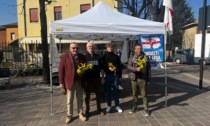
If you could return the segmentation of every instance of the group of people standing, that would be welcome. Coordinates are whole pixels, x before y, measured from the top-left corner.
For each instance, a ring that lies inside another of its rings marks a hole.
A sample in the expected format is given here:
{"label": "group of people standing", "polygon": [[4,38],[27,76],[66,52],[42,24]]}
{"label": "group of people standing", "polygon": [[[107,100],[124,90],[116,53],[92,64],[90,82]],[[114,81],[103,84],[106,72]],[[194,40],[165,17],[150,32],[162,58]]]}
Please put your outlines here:
{"label": "group of people standing", "polygon": [[[67,113],[66,124],[71,123],[73,115],[73,109],[74,95],[76,92],[77,106],[77,110],[79,117],[82,121],[86,121],[90,114],[90,95],[93,91],[96,95],[96,99],[97,109],[98,114],[103,115],[105,114],[101,107],[101,85],[105,83],[105,95],[107,104],[106,113],[110,112],[112,107],[111,106],[112,99],[111,92],[113,88],[115,106],[115,110],[122,114],[123,111],[120,106],[119,99],[119,82],[121,81],[122,71],[121,65],[120,58],[117,54],[114,54],[113,49],[113,44],[111,43],[106,44],[106,49],[107,51],[102,57],[94,52],[94,42],[88,42],[86,46],[88,52],[84,55],[79,53],[79,48],[77,43],[71,43],[69,48],[70,52],[62,55],[60,60],[59,69],[59,81],[62,93],[66,94],[67,102]],[[134,50],[135,54],[134,56],[130,57],[127,68],[131,71],[130,74],[132,87],[133,97],[133,106],[129,113],[133,113],[137,111],[137,98],[138,96],[137,91],[139,87],[143,100],[144,108],[144,112],[145,116],[149,116],[148,108],[147,93],[147,84],[149,84],[150,78],[150,65],[149,60],[146,56],[142,51],[141,45],[136,45]],[[88,70],[80,76],[77,72],[78,67],[81,63],[92,64],[93,68]],[[135,59],[138,58],[146,58],[147,62],[143,68],[139,68]],[[83,91],[85,91],[85,102],[86,106],[85,115],[83,112]]]}

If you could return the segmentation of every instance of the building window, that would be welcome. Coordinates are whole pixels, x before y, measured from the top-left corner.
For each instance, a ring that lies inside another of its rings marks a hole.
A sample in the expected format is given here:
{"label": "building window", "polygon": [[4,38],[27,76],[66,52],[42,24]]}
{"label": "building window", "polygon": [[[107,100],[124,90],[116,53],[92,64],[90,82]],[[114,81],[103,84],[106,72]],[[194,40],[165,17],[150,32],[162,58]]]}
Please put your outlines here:
{"label": "building window", "polygon": [[30,11],[30,22],[38,22],[39,21],[38,16],[38,8],[32,8],[28,11]]}
{"label": "building window", "polygon": [[15,40],[15,33],[11,32],[13,33],[10,33],[10,38],[11,40]]}
{"label": "building window", "polygon": [[82,13],[90,9],[90,4],[81,4],[80,7],[80,13]]}
{"label": "building window", "polygon": [[56,6],[58,7],[54,7],[54,20],[61,20],[62,18],[62,7],[60,6]]}

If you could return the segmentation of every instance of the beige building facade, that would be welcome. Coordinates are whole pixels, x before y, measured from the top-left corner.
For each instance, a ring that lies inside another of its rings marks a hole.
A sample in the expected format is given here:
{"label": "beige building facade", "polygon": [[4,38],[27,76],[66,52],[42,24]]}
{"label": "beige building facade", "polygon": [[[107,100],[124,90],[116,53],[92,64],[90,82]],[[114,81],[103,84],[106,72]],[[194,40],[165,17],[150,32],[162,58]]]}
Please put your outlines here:
{"label": "beige building facade", "polygon": [[[40,53],[36,56],[41,57],[41,33],[40,20],[39,11],[40,9],[39,4],[39,0],[17,0],[17,9],[18,13],[19,39],[19,46],[28,52],[34,51],[32,52]],[[99,2],[102,0],[50,0],[53,2],[46,3],[47,28],[48,38],[48,44],[50,40],[49,35],[50,37],[50,32],[49,23],[51,21],[60,20],[76,16],[90,9]],[[83,40],[63,40],[55,39],[58,48],[60,53],[63,53],[68,51],[69,47],[68,45],[73,41],[75,41],[80,44],[80,51],[81,53],[85,53],[86,48],[85,44],[88,40],[87,41]],[[123,5],[122,4],[114,0],[104,0],[102,1],[110,7],[118,11],[122,12],[122,9],[117,9],[115,8],[119,8]],[[104,43],[106,43],[109,41],[99,41],[97,45],[96,44],[96,49],[101,51],[104,47]]]}
{"label": "beige building facade", "polygon": [[[28,38],[32,39],[34,37],[36,38],[41,36],[40,29],[41,31],[40,23],[39,10],[39,1],[37,0],[26,0],[26,2],[27,3],[23,3],[25,0],[17,0],[17,5],[21,5],[23,6],[18,6],[17,11],[18,9],[18,18],[19,34],[19,38],[21,39]],[[52,2],[48,3],[46,3],[47,26],[48,26],[47,31],[48,29],[48,37],[49,35],[49,23],[50,21],[66,19],[80,14],[86,11],[99,2],[101,0],[52,0]],[[103,0],[103,2],[112,8],[115,9],[115,7],[119,7],[120,5],[114,0]]]}
{"label": "beige building facade", "polygon": [[182,48],[185,49],[190,49],[194,48],[195,42],[195,34],[198,34],[199,33],[198,28],[198,22],[196,19],[195,21],[191,23],[186,25],[181,29],[183,29],[183,33]]}
{"label": "beige building facade", "polygon": [[[183,34],[182,47],[184,49],[190,49],[194,48],[195,44],[195,35],[198,34],[202,34],[202,30],[199,30],[198,28],[198,24],[199,24],[198,20],[195,20],[195,21],[189,24],[185,25],[182,29]],[[206,33],[210,33],[210,29],[208,27],[206,30]]]}

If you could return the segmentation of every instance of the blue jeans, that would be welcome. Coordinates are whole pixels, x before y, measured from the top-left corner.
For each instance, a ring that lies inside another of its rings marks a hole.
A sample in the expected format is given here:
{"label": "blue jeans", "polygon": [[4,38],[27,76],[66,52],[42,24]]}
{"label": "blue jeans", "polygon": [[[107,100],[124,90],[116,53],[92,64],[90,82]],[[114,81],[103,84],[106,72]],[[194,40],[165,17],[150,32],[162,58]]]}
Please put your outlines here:
{"label": "blue jeans", "polygon": [[108,76],[107,74],[105,78],[106,92],[106,97],[107,105],[110,106],[111,106],[111,100],[112,102],[111,97],[111,88],[113,88],[114,94],[115,107],[118,106],[119,106],[119,77],[116,75],[108,74]]}

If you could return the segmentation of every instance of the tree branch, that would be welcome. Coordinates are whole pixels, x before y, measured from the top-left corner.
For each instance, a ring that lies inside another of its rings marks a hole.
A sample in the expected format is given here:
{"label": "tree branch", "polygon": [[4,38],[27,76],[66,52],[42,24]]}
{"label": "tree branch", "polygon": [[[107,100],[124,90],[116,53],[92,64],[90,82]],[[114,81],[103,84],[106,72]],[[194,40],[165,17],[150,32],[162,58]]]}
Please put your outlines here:
{"label": "tree branch", "polygon": [[[144,0],[141,7],[136,15],[138,16],[136,17],[140,17],[140,16],[142,13],[148,6],[149,5],[154,1],[152,0]],[[144,19],[145,19],[145,18],[144,17]]]}

